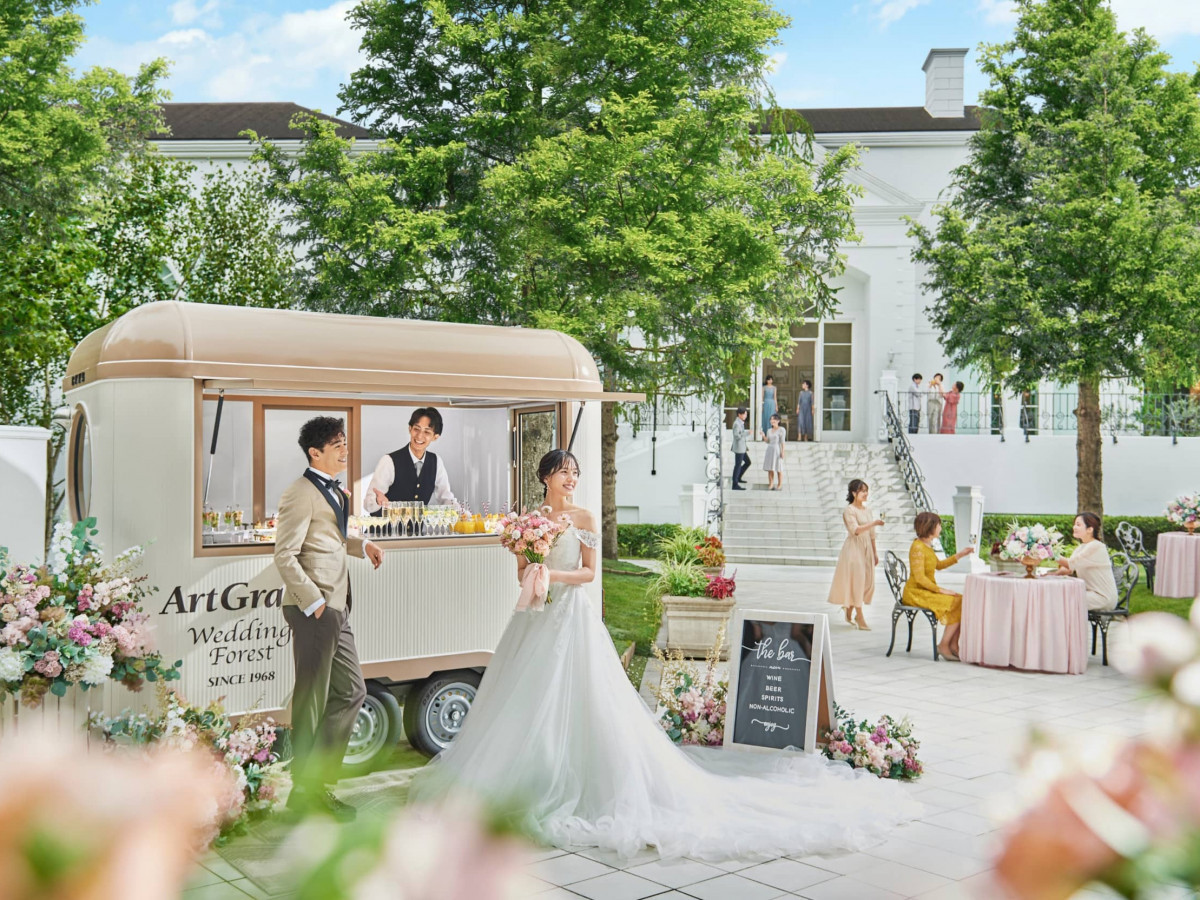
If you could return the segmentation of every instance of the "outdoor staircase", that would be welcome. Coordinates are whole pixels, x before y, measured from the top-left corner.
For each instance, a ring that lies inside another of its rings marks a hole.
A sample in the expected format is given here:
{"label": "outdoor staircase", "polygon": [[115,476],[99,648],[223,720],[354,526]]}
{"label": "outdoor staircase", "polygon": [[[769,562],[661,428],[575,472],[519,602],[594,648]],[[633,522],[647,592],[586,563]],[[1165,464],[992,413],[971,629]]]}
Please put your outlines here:
{"label": "outdoor staircase", "polygon": [[847,534],[842,520],[848,482],[855,477],[865,480],[871,488],[867,506],[888,524],[877,532],[877,546],[881,557],[889,548],[906,560],[913,537],[912,523],[916,513],[888,444],[864,444],[809,442],[786,444],[782,492],[766,490],[766,474],[761,465],[765,443],[750,443],[751,467],[745,477],[747,491],[732,491],[728,482],[733,469],[733,455],[726,449],[724,462],[725,492],[724,544],[728,563],[833,566]]}

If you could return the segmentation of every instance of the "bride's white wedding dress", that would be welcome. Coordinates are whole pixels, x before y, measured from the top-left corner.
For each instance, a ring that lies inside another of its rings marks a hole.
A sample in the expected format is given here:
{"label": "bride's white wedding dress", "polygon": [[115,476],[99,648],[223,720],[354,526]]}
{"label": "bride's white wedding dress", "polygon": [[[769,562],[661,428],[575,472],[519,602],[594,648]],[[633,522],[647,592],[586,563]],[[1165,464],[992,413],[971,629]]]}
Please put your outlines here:
{"label": "bride's white wedding dress", "polygon": [[[527,810],[526,824],[546,843],[567,849],[604,848],[628,857],[651,845],[665,858],[687,856],[707,860],[808,854],[863,847],[879,841],[889,828],[914,816],[919,807],[900,786],[807,753],[761,754],[730,749],[677,748],[655,720],[625,675],[600,617],[582,586],[551,584],[551,603],[541,612],[516,612],[500,641],[463,728],[453,744],[415,778],[412,795],[417,800],[435,799],[462,788],[493,802]],[[551,569],[570,570],[580,566],[581,542],[597,547],[599,536],[572,527],[559,538],[545,562]]]}

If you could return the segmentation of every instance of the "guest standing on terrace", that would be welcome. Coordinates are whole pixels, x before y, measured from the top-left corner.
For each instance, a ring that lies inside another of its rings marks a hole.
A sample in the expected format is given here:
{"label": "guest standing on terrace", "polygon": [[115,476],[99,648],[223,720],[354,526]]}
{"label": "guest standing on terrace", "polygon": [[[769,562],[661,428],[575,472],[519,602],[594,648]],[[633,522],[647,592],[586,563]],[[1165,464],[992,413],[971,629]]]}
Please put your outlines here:
{"label": "guest standing on terrace", "polygon": [[801,384],[796,411],[797,415],[797,436],[799,441],[813,441],[813,419],[814,397],[811,384],[808,380],[803,380]]}
{"label": "guest standing on terrace", "polygon": [[962,381],[956,381],[952,390],[944,394],[944,409],[942,415],[940,433],[945,434],[954,434],[956,430],[958,406],[965,386]]}
{"label": "guest standing on terrace", "polygon": [[932,377],[929,386],[927,404],[928,434],[938,434],[941,429],[944,402],[943,375],[939,373]]}
{"label": "guest standing on terrace", "polygon": [[875,583],[874,570],[879,561],[875,541],[875,529],[884,525],[883,519],[875,519],[873,514],[866,506],[869,490],[868,485],[860,479],[854,479],[849,483],[847,499],[849,504],[843,512],[843,521],[848,534],[839,555],[827,602],[843,607],[846,622],[864,631],[870,630],[865,620],[863,607],[872,601]]}
{"label": "guest standing on terrace", "polygon": [[908,434],[917,434],[919,430],[922,405],[922,398],[923,392],[921,388],[923,377],[920,373],[913,373],[910,391],[908,393],[908,413],[909,417],[908,428]]}
{"label": "guest standing on terrace", "polygon": [[762,417],[760,425],[763,440],[768,439],[766,434],[771,425],[771,421],[777,410],[777,390],[774,384],[773,376],[768,375],[764,381],[762,408]]}

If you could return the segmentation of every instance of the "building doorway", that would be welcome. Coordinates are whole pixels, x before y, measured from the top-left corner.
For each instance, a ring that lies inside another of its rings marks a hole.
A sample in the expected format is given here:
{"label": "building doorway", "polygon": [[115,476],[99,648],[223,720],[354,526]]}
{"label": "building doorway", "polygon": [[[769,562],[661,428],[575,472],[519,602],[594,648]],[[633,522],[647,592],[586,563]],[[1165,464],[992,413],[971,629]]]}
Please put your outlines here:
{"label": "building doorway", "polygon": [[853,382],[853,324],[848,322],[811,322],[791,327],[793,350],[787,359],[763,361],[755,414],[760,431],[770,426],[761,421],[762,383],[768,375],[773,377],[776,388],[777,407],[786,428],[788,441],[799,440],[796,407],[801,384],[808,380],[814,392],[814,439],[819,439],[823,434],[844,435],[852,431],[855,420]]}

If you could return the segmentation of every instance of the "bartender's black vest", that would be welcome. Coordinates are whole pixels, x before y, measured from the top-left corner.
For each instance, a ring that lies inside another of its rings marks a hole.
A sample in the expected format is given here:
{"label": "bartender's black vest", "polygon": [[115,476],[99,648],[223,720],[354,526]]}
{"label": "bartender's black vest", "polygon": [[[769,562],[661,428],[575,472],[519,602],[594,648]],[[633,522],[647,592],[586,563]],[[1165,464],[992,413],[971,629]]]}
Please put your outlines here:
{"label": "bartender's black vest", "polygon": [[419,477],[408,446],[390,453],[394,468],[395,476],[386,496],[391,501],[414,500],[428,504],[433,494],[437,472],[438,459],[436,455],[427,451],[424,457],[421,472]]}

